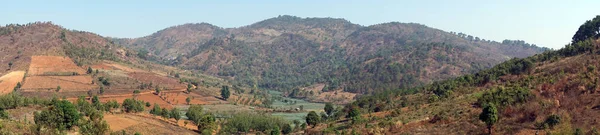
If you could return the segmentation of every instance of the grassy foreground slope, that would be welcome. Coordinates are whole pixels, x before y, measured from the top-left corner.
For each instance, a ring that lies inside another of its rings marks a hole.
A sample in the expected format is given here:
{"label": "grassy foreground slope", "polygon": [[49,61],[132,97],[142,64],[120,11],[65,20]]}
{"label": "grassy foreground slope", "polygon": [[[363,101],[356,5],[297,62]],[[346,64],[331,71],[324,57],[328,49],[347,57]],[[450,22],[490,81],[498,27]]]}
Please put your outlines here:
{"label": "grassy foreground slope", "polygon": [[[600,102],[597,98],[599,81],[600,45],[597,33],[592,33],[580,38],[574,38],[572,43],[557,51],[551,51],[521,59],[512,59],[497,65],[492,68],[453,79],[436,82],[430,85],[410,89],[385,91],[374,95],[361,98],[340,111],[349,113],[358,108],[361,115],[355,118],[328,121],[309,131],[315,133],[356,132],[365,134],[370,133],[397,134],[486,134],[488,126],[479,119],[483,108],[492,104],[496,106],[498,119],[491,128],[494,134],[534,134],[538,133],[567,134],[580,133],[597,134],[599,125],[598,121]],[[597,25],[600,21],[600,17],[581,25]],[[598,31],[598,27],[587,27],[596,28],[589,31]]]}

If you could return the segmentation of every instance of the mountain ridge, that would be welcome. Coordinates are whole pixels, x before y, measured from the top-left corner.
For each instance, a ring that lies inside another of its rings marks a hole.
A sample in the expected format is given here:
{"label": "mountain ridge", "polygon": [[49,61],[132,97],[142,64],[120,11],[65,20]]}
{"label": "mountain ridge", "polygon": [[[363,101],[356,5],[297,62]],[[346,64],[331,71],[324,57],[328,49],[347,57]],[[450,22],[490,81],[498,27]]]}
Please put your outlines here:
{"label": "mountain ridge", "polygon": [[[410,87],[481,70],[514,57],[524,57],[543,52],[550,49],[522,42],[509,42],[515,44],[508,44],[482,39],[461,33],[448,32],[416,23],[408,23],[392,22],[366,26],[362,26],[340,18],[305,18],[283,15],[236,28],[223,28],[209,24],[203,24],[216,28],[206,31],[195,31],[182,25],[166,28],[150,35],[164,35],[148,39],[149,36],[133,39],[113,39],[117,43],[133,49],[146,50],[158,58],[157,62],[235,80],[240,85],[256,86],[269,89],[280,89],[288,92],[295,87],[306,86],[318,83],[327,83],[328,87],[324,91],[343,88],[344,90],[360,93],[366,93],[375,89],[392,89],[400,87]],[[375,79],[383,75],[379,80],[389,80],[382,84],[362,85],[357,78],[365,78]],[[428,69],[403,75],[399,70]],[[393,70],[388,67],[394,63],[409,64]],[[165,34],[164,31],[189,32],[183,35],[171,34]],[[420,63],[416,61],[427,61],[434,64]],[[452,58],[455,62],[444,62]],[[457,55],[466,56],[464,60]]]}

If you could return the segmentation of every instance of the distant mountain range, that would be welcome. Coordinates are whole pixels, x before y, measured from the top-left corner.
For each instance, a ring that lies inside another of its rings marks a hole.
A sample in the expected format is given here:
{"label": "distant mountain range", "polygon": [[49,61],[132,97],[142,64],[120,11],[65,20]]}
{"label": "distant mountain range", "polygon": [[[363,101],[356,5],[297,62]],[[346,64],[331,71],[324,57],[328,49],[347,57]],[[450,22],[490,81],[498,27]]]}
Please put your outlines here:
{"label": "distant mountain range", "polygon": [[503,61],[516,57],[525,57],[550,50],[520,41],[506,40],[502,42],[491,41],[460,33],[448,32],[414,23],[401,23],[395,22],[366,26],[355,24],[343,19],[329,18],[306,18],[284,15],[237,28],[223,28],[206,23],[186,24],[167,28],[145,37],[130,39],[112,39],[115,43],[143,52],[148,52],[151,60],[233,80],[238,84],[287,91],[296,87],[302,87],[320,83],[326,84],[324,91],[340,89],[351,92],[364,93],[380,90],[411,87],[438,80],[446,79],[488,68]]}

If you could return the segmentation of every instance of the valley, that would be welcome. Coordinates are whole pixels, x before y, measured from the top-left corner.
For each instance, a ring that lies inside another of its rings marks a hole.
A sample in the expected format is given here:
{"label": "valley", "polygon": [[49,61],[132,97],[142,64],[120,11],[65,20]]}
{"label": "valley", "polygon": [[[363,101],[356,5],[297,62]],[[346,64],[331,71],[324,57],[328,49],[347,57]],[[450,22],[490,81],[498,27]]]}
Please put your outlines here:
{"label": "valley", "polygon": [[207,23],[190,23],[169,27],[145,36],[134,38],[109,37],[89,32],[70,29],[51,22],[34,22],[26,24],[9,24],[0,28],[0,134],[79,134],[90,135],[191,134],[215,135],[228,134],[343,134],[367,134],[371,135],[390,134],[598,134],[600,101],[598,95],[600,57],[600,15],[583,23],[566,46],[556,50],[519,40],[495,41],[459,32],[446,31],[417,23],[385,22],[371,25],[361,25],[342,18],[320,17],[299,17],[288,15],[280,15],[238,27],[226,28]]}

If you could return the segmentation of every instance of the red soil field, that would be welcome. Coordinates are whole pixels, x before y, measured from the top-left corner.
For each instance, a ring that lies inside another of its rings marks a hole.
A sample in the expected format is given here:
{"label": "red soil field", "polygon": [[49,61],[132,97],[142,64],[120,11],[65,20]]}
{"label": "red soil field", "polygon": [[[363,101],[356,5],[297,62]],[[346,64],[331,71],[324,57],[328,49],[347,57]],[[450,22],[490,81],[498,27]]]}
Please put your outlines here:
{"label": "red soil field", "polygon": [[161,86],[159,87],[164,87],[168,89],[168,90],[179,89],[186,89],[187,86],[183,84],[179,83],[179,80],[158,75],[158,74],[151,73],[145,72],[133,72],[127,74],[132,78],[136,79],[144,83],[151,83],[157,85]]}
{"label": "red soil field", "polygon": [[[172,109],[173,107],[172,105],[163,100],[158,96],[148,92],[144,93],[143,93],[136,96],[135,97],[137,100],[142,100],[145,102],[150,102],[151,105],[157,104],[162,108]],[[100,101],[102,102],[106,102],[114,100],[121,104],[125,99],[132,98],[134,97],[132,94],[127,94],[125,95],[118,95],[106,97],[100,97]]]}
{"label": "red soil field", "polygon": [[69,57],[57,56],[32,56],[31,62],[30,65],[28,72],[28,76],[44,75],[44,73],[49,72],[75,72],[79,74],[86,74],[86,70],[83,69],[77,66]]}
{"label": "red soil field", "polygon": [[192,98],[190,104],[200,104],[205,105],[203,104],[208,104],[208,102],[203,101],[199,98],[193,97],[198,95],[191,93],[193,94],[188,94],[181,92],[168,92],[170,93],[165,93],[166,101],[176,105],[182,105],[187,104],[186,99],[188,97]]}
{"label": "red soil field", "polygon": [[26,78],[24,84],[22,88],[25,91],[37,90],[41,90],[56,89],[58,85],[61,87],[61,91],[86,91],[95,89],[99,86],[92,84],[92,77],[85,75],[81,76],[31,76]]}

